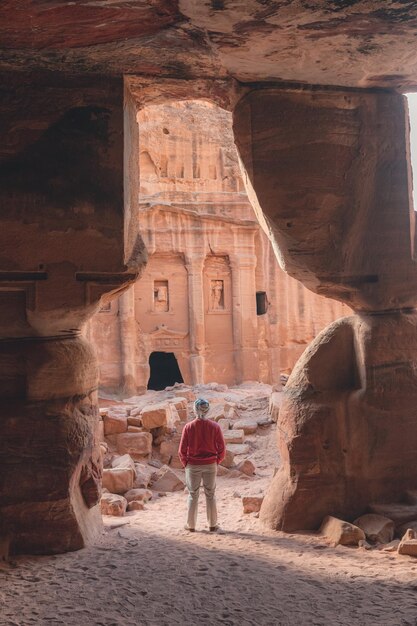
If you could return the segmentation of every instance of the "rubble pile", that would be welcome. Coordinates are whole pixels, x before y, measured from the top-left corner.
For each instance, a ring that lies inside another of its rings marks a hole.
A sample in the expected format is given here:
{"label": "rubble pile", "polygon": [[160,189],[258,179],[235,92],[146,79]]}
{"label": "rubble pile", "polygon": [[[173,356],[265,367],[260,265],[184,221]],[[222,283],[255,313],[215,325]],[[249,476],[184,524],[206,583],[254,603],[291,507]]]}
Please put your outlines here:
{"label": "rubble pile", "polygon": [[[192,387],[177,384],[162,391],[150,391],[141,396],[135,396],[120,402],[108,401],[108,406],[100,409],[100,433],[103,467],[103,494],[101,500],[102,515],[124,516],[128,512],[143,510],[160,496],[185,489],[184,472],[178,454],[182,431],[187,421],[194,419],[193,404],[197,397],[205,397],[210,403],[208,418],[218,422],[223,431],[226,444],[226,456],[218,470],[218,476],[226,478],[255,479],[257,474],[257,455],[261,454],[262,436],[270,433],[273,422],[268,415],[268,410],[272,389],[269,385],[258,383],[246,383],[232,388],[214,383]],[[243,503],[245,513],[250,511],[247,506]]]}

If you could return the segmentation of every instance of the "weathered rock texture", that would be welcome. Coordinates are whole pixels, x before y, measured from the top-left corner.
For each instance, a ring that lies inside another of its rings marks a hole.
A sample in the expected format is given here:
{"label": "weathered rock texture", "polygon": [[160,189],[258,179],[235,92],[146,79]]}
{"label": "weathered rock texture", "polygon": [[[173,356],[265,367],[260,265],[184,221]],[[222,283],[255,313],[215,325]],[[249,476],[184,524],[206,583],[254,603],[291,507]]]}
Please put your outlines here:
{"label": "weathered rock texture", "polygon": [[[130,260],[130,274],[124,262],[123,221],[123,87],[121,80],[56,80],[52,77],[21,86],[19,78],[10,78],[2,83],[3,97],[1,101],[2,137],[0,144],[0,197],[2,222],[0,232],[0,515],[2,530],[10,536],[12,552],[57,552],[81,548],[100,529],[101,459],[99,444],[97,402],[98,369],[94,351],[81,334],[84,324],[99,306],[102,297],[110,296],[137,277],[141,259]],[[136,253],[141,248],[137,240]]]}
{"label": "weathered rock texture", "polygon": [[[230,114],[215,106],[197,101],[147,107],[139,112],[139,210],[136,227],[145,240],[149,255],[148,265],[141,279],[127,292],[101,310],[90,322],[90,337],[99,352],[101,386],[106,389],[131,394],[145,390],[151,375],[150,356],[153,352],[174,353],[183,379],[188,384],[215,381],[228,384],[238,383],[244,380],[279,381],[279,371],[290,371],[306,346],[323,327],[350,310],[338,302],[318,297],[287,276],[279,267],[269,240],[259,226],[244,189],[232,134]],[[264,314],[257,315],[256,292],[268,300]],[[164,386],[177,381],[166,379]]]}
{"label": "weathered rock texture", "polygon": [[235,112],[235,133],[255,199],[263,208],[270,231],[277,242],[286,270],[316,292],[326,294],[349,304],[359,314],[333,323],[316,338],[297,364],[287,384],[279,418],[280,447],[283,463],[264,501],[261,516],[271,527],[287,529],[317,528],[326,514],[352,520],[365,511],[370,503],[398,500],[403,490],[416,486],[417,433],[416,318],[415,310],[417,279],[414,257],[414,215],[410,202],[407,120],[405,98],[396,94],[300,93],[263,90],[243,98]]}

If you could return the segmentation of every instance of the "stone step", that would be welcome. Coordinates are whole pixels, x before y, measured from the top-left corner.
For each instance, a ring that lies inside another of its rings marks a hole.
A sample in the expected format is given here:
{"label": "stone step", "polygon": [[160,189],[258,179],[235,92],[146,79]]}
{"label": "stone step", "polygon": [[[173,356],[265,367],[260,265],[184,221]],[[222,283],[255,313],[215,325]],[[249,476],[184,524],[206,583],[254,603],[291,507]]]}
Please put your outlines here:
{"label": "stone step", "polygon": [[386,504],[374,504],[369,506],[369,512],[384,516],[392,520],[396,526],[403,524],[410,521],[417,520],[417,503],[408,504],[404,503],[388,503]]}

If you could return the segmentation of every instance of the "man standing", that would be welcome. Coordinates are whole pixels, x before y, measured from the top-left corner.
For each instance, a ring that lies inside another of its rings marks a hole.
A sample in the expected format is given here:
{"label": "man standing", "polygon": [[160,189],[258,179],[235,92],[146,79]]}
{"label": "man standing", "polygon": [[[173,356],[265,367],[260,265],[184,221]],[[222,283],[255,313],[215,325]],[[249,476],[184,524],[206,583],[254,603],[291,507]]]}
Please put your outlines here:
{"label": "man standing", "polygon": [[197,418],[186,424],[183,431],[179,449],[179,455],[182,463],[185,468],[186,484],[189,493],[187,523],[185,528],[191,532],[195,531],[197,517],[198,503],[200,485],[202,480],[206,499],[206,507],[209,530],[214,533],[218,528],[217,523],[217,509],[215,496],[217,467],[225,457],[226,451],[224,438],[220,426],[215,422],[206,418],[209,408],[209,404],[207,400],[199,398],[194,402],[194,411]]}

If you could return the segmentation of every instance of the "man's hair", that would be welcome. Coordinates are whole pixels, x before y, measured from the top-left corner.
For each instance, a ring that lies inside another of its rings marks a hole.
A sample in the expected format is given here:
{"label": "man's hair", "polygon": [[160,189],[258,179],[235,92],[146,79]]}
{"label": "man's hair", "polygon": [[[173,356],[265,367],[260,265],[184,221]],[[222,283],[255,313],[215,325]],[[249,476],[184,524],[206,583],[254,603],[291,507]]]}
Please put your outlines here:
{"label": "man's hair", "polygon": [[194,403],[194,411],[198,419],[204,419],[208,411],[210,406],[208,401],[202,398],[198,398]]}

